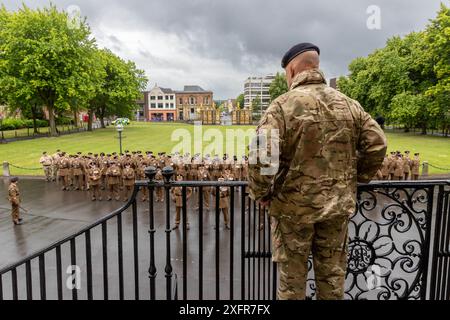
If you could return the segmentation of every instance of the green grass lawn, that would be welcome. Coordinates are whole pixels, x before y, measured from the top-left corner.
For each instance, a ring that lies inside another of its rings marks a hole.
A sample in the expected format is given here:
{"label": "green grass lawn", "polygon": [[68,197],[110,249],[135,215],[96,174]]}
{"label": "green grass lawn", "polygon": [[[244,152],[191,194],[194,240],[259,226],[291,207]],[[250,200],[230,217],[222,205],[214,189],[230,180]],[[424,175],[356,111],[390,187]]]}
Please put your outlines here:
{"label": "green grass lawn", "polygon": [[[44,150],[52,154],[58,149],[71,153],[81,152],[86,153],[90,152],[97,153],[103,152],[108,153],[119,152],[119,145],[118,134],[113,126],[106,129],[69,135],[56,138],[43,138],[0,145],[0,162],[6,161],[16,166],[28,168],[39,168],[39,158]],[[123,130],[123,150],[135,150],[159,152],[171,152],[173,147],[181,143],[179,141],[172,141],[171,137],[175,130],[186,130],[192,134],[194,130],[194,126],[182,124],[134,123]],[[450,138],[425,136],[401,133],[387,133],[389,145],[389,151],[401,151],[410,150],[413,154],[418,151],[422,154],[421,159],[439,167],[450,168]],[[241,144],[248,144],[248,138],[244,140],[245,130],[255,129],[251,126],[236,126],[232,127],[218,126],[203,126],[203,135],[209,129],[218,130],[225,137],[228,130],[243,130],[239,132],[228,131],[232,133],[237,134],[241,140]],[[27,170],[11,168],[11,173],[15,175],[42,175],[41,170]],[[198,134],[195,141],[185,141],[191,146],[198,146],[202,135]],[[430,167],[430,173],[435,174],[447,173]],[[201,152],[192,147],[191,154]],[[215,151],[208,149],[204,153],[215,153]],[[216,152],[225,154],[226,150],[220,150]],[[203,147],[210,143],[203,141]],[[234,151],[240,156],[242,151]],[[238,139],[231,139],[237,144]]]}

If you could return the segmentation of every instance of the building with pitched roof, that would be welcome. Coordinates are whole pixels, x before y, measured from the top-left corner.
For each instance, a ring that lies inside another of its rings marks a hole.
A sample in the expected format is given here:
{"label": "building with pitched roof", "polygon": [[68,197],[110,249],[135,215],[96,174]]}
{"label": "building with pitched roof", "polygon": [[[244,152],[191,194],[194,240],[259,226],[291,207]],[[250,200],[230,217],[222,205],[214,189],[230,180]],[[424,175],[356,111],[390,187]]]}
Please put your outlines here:
{"label": "building with pitched roof", "polygon": [[200,120],[200,115],[203,111],[215,109],[213,98],[213,92],[205,90],[201,87],[197,85],[186,85],[183,91],[176,91],[176,103],[178,118],[178,120],[183,121],[191,121]]}
{"label": "building with pitched roof", "polygon": [[175,93],[172,89],[159,87],[156,84],[155,87],[147,93],[147,106],[148,112],[145,116],[147,120],[152,121],[160,122],[161,121],[173,121],[177,120],[176,96]]}

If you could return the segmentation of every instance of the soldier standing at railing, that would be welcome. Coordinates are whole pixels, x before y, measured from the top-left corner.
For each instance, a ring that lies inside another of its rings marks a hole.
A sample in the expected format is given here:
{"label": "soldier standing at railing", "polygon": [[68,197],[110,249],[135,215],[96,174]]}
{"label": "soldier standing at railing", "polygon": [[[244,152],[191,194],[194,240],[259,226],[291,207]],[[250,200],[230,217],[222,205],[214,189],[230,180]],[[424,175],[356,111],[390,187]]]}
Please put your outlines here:
{"label": "soldier standing at railing", "polygon": [[46,181],[48,182],[52,181],[52,166],[53,164],[52,157],[47,154],[47,152],[43,152],[43,154],[41,158],[40,159],[40,163],[43,167],[44,173],[46,177]]}
{"label": "soldier standing at railing", "polygon": [[10,179],[10,184],[8,190],[8,199],[11,204],[12,208],[12,219],[14,224],[17,225],[21,225],[23,220],[23,219],[20,218],[19,207],[20,209],[20,194],[18,184],[16,183],[20,180],[16,177],[14,177]]}
{"label": "soldier standing at railing", "polygon": [[[377,122],[355,101],[327,85],[324,75],[320,69],[320,49],[311,43],[300,43],[287,52],[282,61],[282,65],[285,70],[289,91],[272,102],[261,120],[257,130],[258,140],[251,143],[249,182],[250,197],[263,207],[267,207],[272,218],[271,230],[273,249],[273,261],[278,263],[279,276],[278,299],[283,300],[305,299],[306,293],[309,255],[312,251],[318,300],[343,299],[347,264],[349,219],[354,212],[356,204],[357,182],[366,183],[372,179],[381,166],[386,152],[386,137]],[[271,161],[260,161],[266,157]]]}

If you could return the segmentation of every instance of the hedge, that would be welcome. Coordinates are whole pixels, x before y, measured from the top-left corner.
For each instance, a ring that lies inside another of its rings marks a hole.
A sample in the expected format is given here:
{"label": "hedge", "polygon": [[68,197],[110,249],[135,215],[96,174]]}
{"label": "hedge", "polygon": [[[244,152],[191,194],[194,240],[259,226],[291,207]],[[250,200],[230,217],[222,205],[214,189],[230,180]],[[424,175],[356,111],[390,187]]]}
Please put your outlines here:
{"label": "hedge", "polygon": [[[33,120],[29,119],[25,119],[5,118],[1,123],[0,130],[5,130],[3,131],[11,130],[15,130],[27,128],[32,128],[34,127],[33,122]],[[37,119],[36,122],[36,126],[40,128],[43,127],[48,127],[49,125],[48,121],[46,120],[41,120]]]}

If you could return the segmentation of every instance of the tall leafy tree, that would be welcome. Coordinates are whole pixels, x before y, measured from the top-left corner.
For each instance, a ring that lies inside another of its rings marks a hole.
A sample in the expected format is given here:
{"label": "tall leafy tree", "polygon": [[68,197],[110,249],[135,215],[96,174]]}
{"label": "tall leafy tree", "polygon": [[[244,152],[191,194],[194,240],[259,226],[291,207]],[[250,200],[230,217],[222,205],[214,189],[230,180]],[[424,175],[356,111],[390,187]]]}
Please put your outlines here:
{"label": "tall leafy tree", "polygon": [[236,102],[239,106],[240,108],[244,108],[245,102],[245,98],[244,94],[241,94],[237,97]]}
{"label": "tall leafy tree", "polygon": [[432,98],[438,115],[438,118],[445,130],[449,131],[450,127],[450,40],[450,9],[441,3],[441,7],[436,18],[431,21],[426,31],[426,43],[428,47],[427,56],[433,71],[436,77],[436,81],[426,90],[426,95]]}
{"label": "tall leafy tree", "polygon": [[64,12],[59,12],[54,5],[42,9],[32,10],[25,6],[16,12],[11,12],[0,30],[0,86],[8,93],[7,100],[10,104],[20,106],[24,103],[34,103],[38,101],[44,105],[48,112],[51,131],[51,135],[56,135],[55,113],[64,110],[69,110],[72,102],[78,99],[82,101],[94,92],[93,80],[89,75],[93,57],[92,53],[95,47],[95,41],[91,39],[91,32],[84,19],[76,28],[68,22],[68,15]]}
{"label": "tall leafy tree", "polygon": [[130,61],[125,61],[113,54],[111,51],[105,49],[96,51],[97,62],[102,70],[100,71],[101,79],[90,102],[89,109],[89,118],[90,122],[89,127],[91,130],[93,117],[94,113],[100,120],[102,127],[105,127],[104,119],[109,116],[130,117],[137,107],[136,100],[141,97],[141,93],[147,85],[148,80],[143,71],[138,69],[134,63]]}
{"label": "tall leafy tree", "polygon": [[381,114],[388,118],[391,122],[403,124],[407,130],[413,126],[420,126],[425,135],[429,126],[439,124],[443,129],[448,128],[450,115],[448,101],[450,94],[450,10],[442,4],[437,18],[432,20],[426,30],[419,32],[413,32],[403,37],[394,37],[388,40],[385,47],[377,50],[368,56],[354,59],[349,66],[350,76],[339,78],[338,85],[340,90],[360,102],[371,114]]}
{"label": "tall leafy tree", "polygon": [[269,91],[271,99],[271,101],[273,101],[277,98],[285,93],[289,90],[286,79],[285,75],[280,73],[277,73],[275,78],[271,85],[270,86]]}

